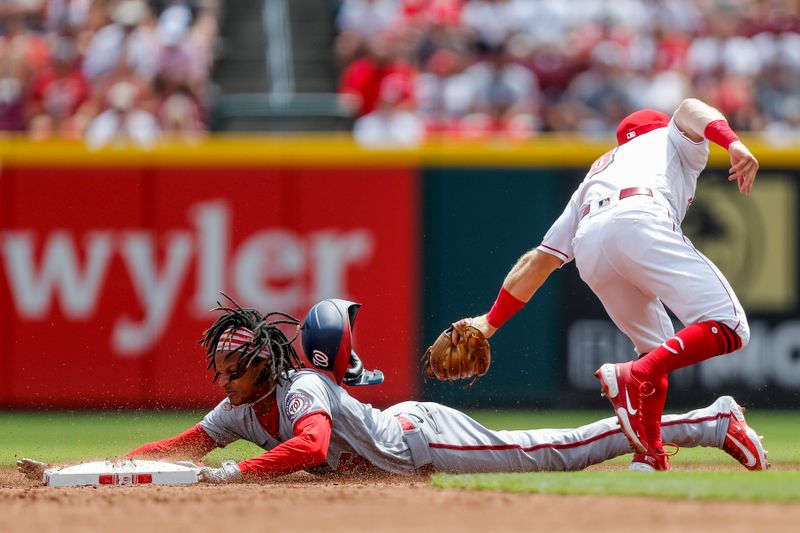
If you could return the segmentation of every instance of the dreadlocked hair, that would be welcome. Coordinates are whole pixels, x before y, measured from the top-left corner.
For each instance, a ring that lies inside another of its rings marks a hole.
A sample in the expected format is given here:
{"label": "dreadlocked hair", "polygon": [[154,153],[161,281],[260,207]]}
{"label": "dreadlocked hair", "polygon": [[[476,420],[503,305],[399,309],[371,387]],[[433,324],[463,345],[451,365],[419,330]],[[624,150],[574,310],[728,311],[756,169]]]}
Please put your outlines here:
{"label": "dreadlocked hair", "polygon": [[[253,308],[243,308],[227,294],[221,293],[223,297],[230,302],[230,306],[223,305],[218,301],[217,306],[211,310],[225,313],[217,319],[213,325],[204,332],[204,336],[198,342],[205,347],[208,364],[207,368],[215,371],[214,382],[220,377],[216,366],[215,355],[218,342],[223,333],[230,327],[251,329],[254,335],[253,341],[240,346],[226,355],[225,360],[235,354],[239,355],[237,370],[240,374],[257,361],[259,354],[266,348],[270,355],[268,363],[256,379],[256,385],[268,381],[272,386],[270,393],[274,390],[278,383],[289,378],[289,371],[300,369],[303,365],[292,343],[300,333],[300,321],[290,315],[279,312],[263,313]],[[280,328],[280,324],[295,326],[297,332],[290,340]]]}

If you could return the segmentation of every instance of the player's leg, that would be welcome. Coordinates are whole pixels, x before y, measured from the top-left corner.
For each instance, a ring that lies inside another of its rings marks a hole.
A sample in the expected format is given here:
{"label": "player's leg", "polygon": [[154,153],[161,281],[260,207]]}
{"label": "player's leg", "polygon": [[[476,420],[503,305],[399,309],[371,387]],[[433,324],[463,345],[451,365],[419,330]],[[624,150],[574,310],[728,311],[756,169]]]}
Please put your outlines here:
{"label": "player's leg", "polygon": [[719,448],[730,455],[749,470],[766,470],[769,466],[767,454],[762,445],[761,438],[746,422],[743,410],[731,396],[721,396],[710,406],[679,415],[667,415],[661,418],[663,440],[684,447],[702,446]]}
{"label": "player's leg", "polygon": [[[620,330],[630,339],[634,346],[635,354],[646,354],[659,345],[674,334],[672,323],[664,306],[654,295],[644,293],[640,289],[623,278],[618,276],[610,276],[598,281],[592,278],[585,280],[601,302],[609,317]],[[635,359],[633,352],[629,357],[620,353],[619,358]]]}
{"label": "player's leg", "polygon": [[[635,393],[646,388],[649,395],[642,396],[641,411],[632,414],[631,426],[637,426],[647,433],[651,441],[646,447],[658,450],[659,427],[666,394],[667,373],[717,355],[732,352],[748,340],[747,326],[741,306],[721,273],[704,257],[694,249],[676,225],[662,217],[639,212],[622,214],[611,221],[609,231],[612,237],[607,240],[604,249],[614,271],[641,290],[656,296],[674,311],[687,326],[666,340],[627,368],[605,364],[598,372],[604,388],[616,386],[614,372],[620,375],[620,387]],[[624,426],[628,435],[637,433]]]}
{"label": "player's leg", "polygon": [[663,415],[662,420],[662,427],[663,437],[665,441],[681,447],[694,447],[701,446],[722,448],[732,409],[735,404],[734,400],[729,396],[724,396],[719,398],[712,404],[706,407],[681,414]]}
{"label": "player's leg", "polygon": [[710,261],[696,250],[682,234],[678,227],[659,219],[645,219],[639,222],[639,233],[651,243],[644,252],[629,253],[625,244],[627,238],[618,240],[615,267],[623,275],[633,283],[654,293],[670,308],[686,326],[631,365],[630,375],[640,382],[652,385],[649,396],[643,396],[639,418],[650,442],[649,447],[660,451],[660,443],[656,437],[662,434],[659,427],[666,397],[667,374],[677,369],[694,364],[715,356],[735,351],[749,340],[749,330],[742,307],[726,279]]}
{"label": "player's leg", "polygon": [[428,440],[433,467],[438,471],[456,473],[487,472],[522,472],[578,470],[607,459],[632,452],[626,437],[620,431],[615,418],[609,418],[574,429],[548,429],[505,431],[495,431],[487,428],[462,412],[439,404],[424,402],[412,414],[425,420],[420,426]]}
{"label": "player's leg", "polygon": [[624,247],[620,243],[618,255],[624,258],[614,265],[634,284],[656,294],[686,326],[642,358],[634,365],[635,373],[644,378],[650,378],[739,349],[749,341],[749,327],[741,304],[724,276],[711,261],[694,248],[689,240],[683,236],[679,228],[662,223],[658,224],[651,223],[646,226],[647,237],[652,243],[644,253],[625,255]]}
{"label": "player's leg", "polygon": [[[633,452],[630,444],[619,428],[616,418],[607,418],[573,429],[490,430],[459,410],[428,402],[414,405],[412,414],[418,420],[423,419],[421,426],[428,440],[434,468],[438,471],[456,473],[485,472],[561,471],[578,470]],[[728,452],[748,468],[759,466],[766,468],[766,457],[757,437],[747,426],[740,408],[730,396],[717,399],[711,406],[677,415],[666,415],[662,421],[665,440],[684,447],[708,446],[720,448]],[[731,430],[733,420],[737,421],[736,432]],[[747,447],[748,453],[739,453],[741,446]]]}
{"label": "player's leg", "polygon": [[[613,218],[592,229],[576,243],[576,263],[582,278],[599,298],[610,317],[621,331],[631,339],[638,354],[646,354],[674,335],[672,323],[661,301],[652,293],[636,285],[620,274],[620,270],[616,265],[620,255],[616,243],[618,229]],[[666,375],[650,378],[654,386],[650,387],[647,396],[638,397],[634,394],[629,412],[617,413],[634,447],[662,451],[661,430],[657,419],[641,420],[636,416],[639,402],[646,403],[650,411],[661,413],[665,404],[668,381]],[[625,232],[638,231],[642,226],[625,224]],[[634,462],[644,462],[647,458],[638,453],[634,458]],[[629,235],[630,242],[643,241],[639,236]],[[668,462],[663,455],[661,461],[663,468],[667,467]]]}
{"label": "player's leg", "polygon": [[[630,338],[634,345],[637,354],[646,354],[674,334],[671,320],[655,293],[634,283],[621,273],[616,265],[619,261],[619,253],[617,244],[619,227],[615,217],[607,217],[593,222],[587,227],[581,227],[574,241],[575,259],[576,266],[582,279],[600,300],[609,316],[618,328]],[[628,224],[621,225],[632,244],[645,240],[635,234],[640,226]]]}

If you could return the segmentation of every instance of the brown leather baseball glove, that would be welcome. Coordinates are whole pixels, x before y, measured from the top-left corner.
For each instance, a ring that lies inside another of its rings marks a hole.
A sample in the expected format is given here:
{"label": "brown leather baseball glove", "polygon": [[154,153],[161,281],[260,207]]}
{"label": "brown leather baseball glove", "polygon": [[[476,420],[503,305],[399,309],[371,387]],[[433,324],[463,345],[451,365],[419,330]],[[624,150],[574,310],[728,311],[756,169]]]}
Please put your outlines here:
{"label": "brown leather baseball glove", "polygon": [[[423,357],[423,370],[426,377],[435,378],[442,381],[454,381],[472,378],[472,382],[468,386],[474,385],[478,378],[486,374],[489,368],[491,360],[491,350],[489,342],[479,330],[472,326],[460,323],[456,323],[447,328],[426,351]],[[458,339],[455,346],[451,340],[454,329],[458,332]]]}

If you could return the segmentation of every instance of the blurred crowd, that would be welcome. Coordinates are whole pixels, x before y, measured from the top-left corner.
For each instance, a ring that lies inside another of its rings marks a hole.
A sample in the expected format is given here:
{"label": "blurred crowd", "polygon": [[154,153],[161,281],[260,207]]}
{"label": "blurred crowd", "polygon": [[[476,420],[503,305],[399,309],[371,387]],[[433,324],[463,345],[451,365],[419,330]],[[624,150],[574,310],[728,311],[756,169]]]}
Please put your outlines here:
{"label": "blurred crowd", "polygon": [[219,0],[0,0],[0,131],[27,132],[37,141],[55,137],[86,141],[91,147],[127,143],[149,146],[165,136],[193,140],[206,131],[207,108],[205,97],[218,30]]}
{"label": "blurred crowd", "polygon": [[800,0],[343,0],[338,3],[336,55],[340,70],[340,97],[357,117],[353,134],[364,144],[412,145],[430,137],[528,139],[544,131],[575,131],[590,135],[608,135],[630,111],[647,106],[670,113],[688,96],[700,98],[719,108],[737,130],[761,131],[778,138],[800,133]]}

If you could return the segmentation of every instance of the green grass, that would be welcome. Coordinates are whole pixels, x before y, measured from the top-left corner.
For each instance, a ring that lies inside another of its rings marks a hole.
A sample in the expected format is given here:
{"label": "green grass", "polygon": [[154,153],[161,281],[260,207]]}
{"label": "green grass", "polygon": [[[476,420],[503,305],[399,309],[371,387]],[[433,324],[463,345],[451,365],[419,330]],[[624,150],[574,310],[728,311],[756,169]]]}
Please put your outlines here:
{"label": "green grass", "polygon": [[[51,412],[29,413],[0,412],[0,467],[11,467],[19,457],[29,457],[52,463],[62,463],[118,457],[144,443],[171,437],[191,427],[201,419],[204,413],[200,412],[145,412]],[[207,462],[215,465],[226,459],[239,460],[257,455],[264,451],[250,443],[239,441],[223,449],[217,450],[209,454]]]}
{"label": "green grass", "polygon": [[444,488],[453,488],[567,495],[593,495],[646,496],[676,499],[730,500],[764,502],[800,502],[800,471],[775,471],[755,473],[744,471],[690,471],[649,474],[623,471],[617,472],[576,472],[507,474],[435,475],[432,484]]}
{"label": "green grass", "polygon": [[[776,469],[768,472],[728,471],[673,471],[668,473],[651,475],[624,471],[599,471],[544,473],[449,475],[441,474],[434,475],[433,484],[440,487],[570,495],[650,496],[663,498],[785,502],[800,502],[800,470],[780,471]],[[749,410],[747,414],[748,423],[765,437],[764,441],[771,463],[777,467],[800,468],[800,412],[772,412]],[[607,415],[607,412],[560,412],[538,413],[513,412],[497,413],[484,411],[471,413],[477,420],[495,427],[518,429],[529,427],[576,427]],[[671,461],[676,467],[682,464],[737,466],[736,462],[721,450],[710,448],[682,449]],[[609,462],[623,467],[630,461],[630,456],[624,456]]]}
{"label": "green grass", "polygon": [[[12,465],[19,455],[39,457],[52,462],[62,462],[119,456],[143,443],[172,436],[190,427],[202,418],[203,412],[145,412],[52,412],[30,413],[0,412],[0,467]],[[770,452],[770,461],[776,464],[800,464],[800,412],[755,412],[747,414],[749,423],[765,436],[765,445]],[[608,412],[580,412],[475,411],[470,414],[487,426],[498,429],[513,429],[559,427],[575,427],[608,415]],[[677,464],[729,464],[732,459],[715,448],[683,449],[672,461]],[[259,448],[248,443],[238,443],[213,453],[209,458],[240,458],[259,453]],[[623,457],[614,462],[625,463],[628,459]]]}

